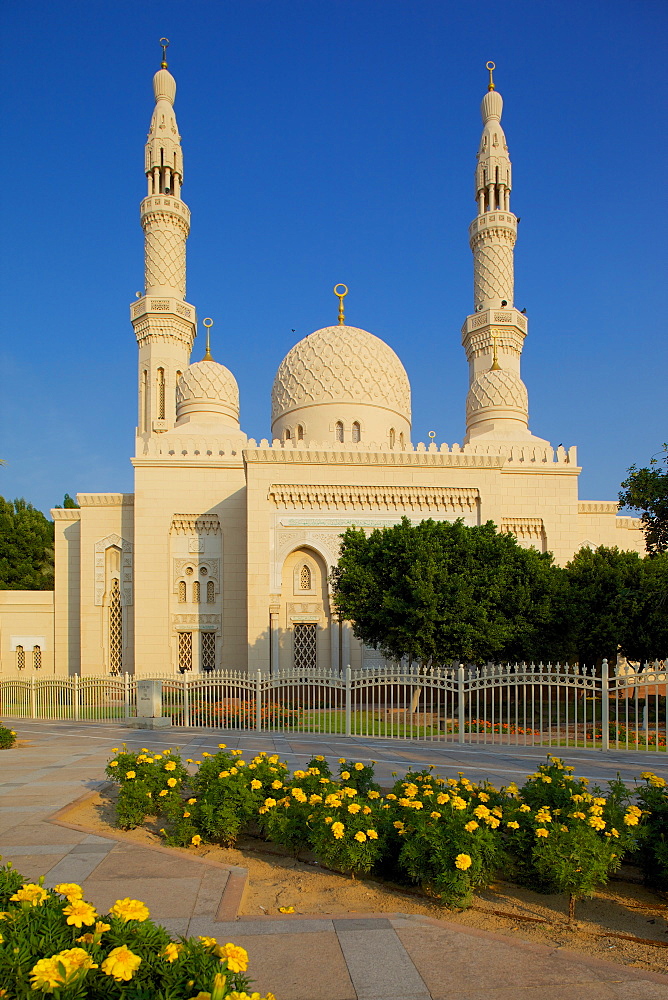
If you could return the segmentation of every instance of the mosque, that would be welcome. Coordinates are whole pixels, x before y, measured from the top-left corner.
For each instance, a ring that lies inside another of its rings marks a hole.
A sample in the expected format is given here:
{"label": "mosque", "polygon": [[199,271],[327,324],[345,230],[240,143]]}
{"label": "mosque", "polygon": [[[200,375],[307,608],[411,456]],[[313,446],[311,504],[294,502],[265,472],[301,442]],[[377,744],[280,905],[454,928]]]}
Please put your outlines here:
{"label": "mosque", "polygon": [[643,552],[639,519],[617,515],[617,502],[579,502],[577,449],[556,448],[529,430],[527,390],[519,370],[528,317],[514,307],[514,250],[518,220],[511,210],[512,165],[501,121],[503,105],[488,62],[489,84],[481,105],[483,129],[475,166],[476,215],[469,228],[474,277],[474,302],[461,330],[470,373],[463,445],[411,442],[411,384],[400,359],[381,338],[345,323],[345,284],[334,287],[339,300],[339,324],[315,331],[294,346],[279,365],[272,391],[271,440],[248,440],[239,423],[239,390],[233,373],[212,358],[208,345],[203,361],[190,362],[197,327],[196,308],[186,300],[186,248],[191,214],[182,196],[183,154],[174,108],[176,82],[164,61],[153,79],[155,104],[145,149],[146,194],[140,208],[145,247],[145,289],[129,310],[138,345],[138,406],[134,493],[78,493],[79,509],[55,509],[55,593],[7,592],[0,593],[0,672],[99,675],[125,672],[157,675],[230,669],[258,671],[376,665],[380,655],[353,638],[351,626],[334,615],[328,579],[338,557],[339,535],[349,526],[371,529],[395,524],[400,518],[455,520],[474,525],[491,520],[524,545],[551,552],[562,565],[582,546],[611,545]]}

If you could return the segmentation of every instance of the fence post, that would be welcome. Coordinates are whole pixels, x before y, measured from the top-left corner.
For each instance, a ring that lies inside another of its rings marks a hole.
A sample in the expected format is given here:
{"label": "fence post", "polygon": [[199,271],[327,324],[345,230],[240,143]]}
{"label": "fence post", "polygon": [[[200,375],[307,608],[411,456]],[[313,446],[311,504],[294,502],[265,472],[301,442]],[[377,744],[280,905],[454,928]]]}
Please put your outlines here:
{"label": "fence post", "polygon": [[348,664],[345,669],[345,736],[351,736],[351,721],[352,699],[352,674],[350,664]]}
{"label": "fence post", "polygon": [[464,692],[464,666],[460,663],[457,671],[458,687],[458,742],[462,745],[465,741],[465,715]]}
{"label": "fence post", "polygon": [[262,669],[258,667],[256,681],[256,729],[261,732],[262,726]]}
{"label": "fence post", "polygon": [[189,728],[191,724],[190,713],[189,682],[187,673],[182,675],[183,689],[183,725]]}
{"label": "fence post", "polygon": [[124,718],[129,720],[130,716],[130,692],[129,675],[126,671],[123,676],[124,678]]}
{"label": "fence post", "polygon": [[79,678],[76,672],[73,676],[73,686],[72,690],[73,700],[73,717],[75,721],[79,721]]}
{"label": "fence post", "polygon": [[609,751],[609,670],[607,657],[602,660],[601,675],[601,696],[602,700],[601,709],[601,720],[602,730],[601,749],[605,751]]}
{"label": "fence post", "polygon": [[30,690],[31,702],[31,718],[34,719],[37,717],[36,712],[36,679],[34,675],[31,678]]}

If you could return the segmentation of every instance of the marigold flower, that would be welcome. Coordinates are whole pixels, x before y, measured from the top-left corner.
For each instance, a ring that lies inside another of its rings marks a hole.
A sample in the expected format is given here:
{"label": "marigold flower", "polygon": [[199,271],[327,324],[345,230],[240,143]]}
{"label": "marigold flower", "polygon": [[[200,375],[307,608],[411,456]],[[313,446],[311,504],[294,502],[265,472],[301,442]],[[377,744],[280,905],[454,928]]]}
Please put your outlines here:
{"label": "marigold flower", "polygon": [[437,819],[441,818],[441,813],[437,811],[432,811],[429,816],[433,819]]}
{"label": "marigold flower", "polygon": [[497,829],[500,825],[500,820],[496,817],[492,815],[486,817],[484,821],[486,825],[488,825],[492,829]]}
{"label": "marigold flower", "polygon": [[261,788],[262,787],[262,783],[258,780],[257,779],[253,779],[250,783],[250,787],[252,790],[256,790]]}
{"label": "marigold flower", "polygon": [[134,779],[136,776],[136,772],[133,770],[126,772],[126,776],[125,774],[126,779]]}
{"label": "marigold flower", "polygon": [[69,972],[74,971],[80,971],[98,967],[93,961],[91,956],[84,948],[70,948],[62,951],[53,957],[59,959]]}
{"label": "marigold flower", "polygon": [[378,836],[377,832],[373,829],[368,829],[366,832],[368,838],[373,840],[377,840]]}
{"label": "marigold flower", "polygon": [[436,800],[437,804],[442,805],[448,803],[450,800],[450,795],[446,793],[439,793]]}
{"label": "marigold flower", "polygon": [[116,901],[109,911],[112,915],[116,916],[126,921],[135,920],[139,922],[143,922],[149,917],[150,913],[149,909],[143,902],[126,897]]}
{"label": "marigold flower", "polygon": [[218,746],[219,749],[225,749],[227,745],[223,743],[219,743]]}
{"label": "marigold flower", "polygon": [[67,897],[69,901],[76,899],[81,899],[83,896],[83,890],[77,883],[59,883],[53,887],[53,890]]}
{"label": "marigold flower", "polygon": [[110,768],[111,767],[117,767],[118,765],[118,761],[114,760],[109,763]]}
{"label": "marigold flower", "polygon": [[164,770],[168,771],[172,771],[176,769],[176,763],[173,761],[168,761],[164,766]]}
{"label": "marigold flower", "polygon": [[475,816],[481,819],[489,816],[490,812],[489,808],[484,805],[480,805],[475,808],[473,812]]}
{"label": "marigold flower", "polygon": [[513,829],[519,829],[520,824],[516,821],[510,821],[506,824],[508,828]]}
{"label": "marigold flower", "polygon": [[341,764],[345,764],[346,762],[346,758],[339,758],[338,763]]}
{"label": "marigold flower", "polygon": [[629,813],[626,813],[623,819],[624,824],[628,826],[633,826],[638,825],[639,820],[637,815]]}
{"label": "marigold flower", "polygon": [[521,804],[519,808],[520,812],[530,812],[531,810],[529,806],[525,804]]}
{"label": "marigold flower", "polygon": [[341,778],[345,780],[351,779],[350,778],[350,772],[346,771],[342,771],[341,774]]}
{"label": "marigold flower", "polygon": [[474,820],[473,820],[464,825],[464,829],[468,832],[473,832],[479,828],[479,824]]}
{"label": "marigold flower", "polygon": [[216,947],[218,943],[216,937],[204,936],[199,935],[199,939],[203,944],[205,948],[212,949]]}
{"label": "marigold flower", "polygon": [[32,883],[25,883],[10,897],[10,901],[27,902],[34,906],[40,905],[47,899],[49,894],[42,886]]}
{"label": "marigold flower", "polygon": [[536,836],[539,837],[547,837],[548,835],[548,830],[544,828],[538,828],[536,831]]}
{"label": "marigold flower", "polygon": [[344,835],[344,831],[345,829],[344,824],[340,822],[336,822],[331,825],[332,833],[336,839],[342,839]]}
{"label": "marigold flower", "polygon": [[313,794],[309,796],[309,804],[312,805],[318,804],[322,802],[322,796],[317,794]]}
{"label": "marigold flower", "polygon": [[187,800],[187,804],[192,805],[196,803],[198,799],[194,798],[190,798]]}
{"label": "marigold flower", "polygon": [[460,870],[464,871],[471,867],[472,861],[471,857],[468,854],[462,853],[456,856],[455,862],[455,866]]}
{"label": "marigold flower", "polygon": [[162,789],[159,793],[159,797],[164,797],[168,794],[168,790],[166,789]]}
{"label": "marigold flower", "polygon": [[279,780],[274,780],[270,786],[274,789],[280,789],[284,787],[282,782]]}
{"label": "marigold flower", "polygon": [[238,768],[236,767],[231,767],[229,773],[232,774],[236,775],[238,772]]}
{"label": "marigold flower", "polygon": [[112,977],[117,982],[129,981],[137,970],[142,960],[140,956],[134,954],[126,945],[112,949],[107,958],[102,962],[101,967],[102,971],[107,975]]}
{"label": "marigold flower", "polygon": [[177,960],[184,946],[178,943],[171,942],[166,945],[161,954],[170,964]]}
{"label": "marigold flower", "polygon": [[226,770],[224,770],[219,773],[218,777],[219,779],[223,779],[229,777],[230,772]]}
{"label": "marigold flower", "polygon": [[485,803],[489,801],[489,795],[488,795],[484,792],[478,792],[478,797],[481,802]]}
{"label": "marigold flower", "polygon": [[237,946],[231,943],[228,943],[215,949],[215,953],[222,961],[226,961],[228,969],[234,973],[245,972],[248,967],[248,954],[246,950],[240,946]]}
{"label": "marigold flower", "polygon": [[362,763],[360,763],[359,762],[354,764],[354,769],[358,771],[363,770],[365,765]]}
{"label": "marigold flower", "polygon": [[590,827],[597,830],[601,830],[605,829],[606,824],[604,820],[599,816],[590,816],[588,823]]}
{"label": "marigold flower", "polygon": [[171,788],[175,787],[178,783],[176,778],[172,777],[170,777],[167,781],[167,785]]}
{"label": "marigold flower", "polygon": [[57,956],[39,960],[33,967],[30,973],[31,987],[34,990],[40,990],[44,992],[53,992],[53,989],[64,984],[67,971],[65,967],[65,977],[63,974],[63,967]]}
{"label": "marigold flower", "polygon": [[404,824],[402,821],[398,820],[393,822],[393,826],[397,829],[399,830],[403,830],[404,828]]}
{"label": "marigold flower", "polygon": [[201,836],[197,834],[191,838],[191,844],[194,846],[199,846],[201,843]]}
{"label": "marigold flower", "polygon": [[461,811],[465,809],[467,805],[466,800],[458,796],[453,796],[451,800],[452,805],[454,809]]}
{"label": "marigold flower", "polygon": [[366,842],[367,838],[366,834],[362,831],[358,831],[354,836],[355,840],[361,843]]}
{"label": "marigold flower", "polygon": [[352,814],[355,814],[361,811],[361,806],[357,803],[350,803],[347,808],[348,812]]}
{"label": "marigold flower", "polygon": [[80,928],[84,925],[91,925],[95,923],[97,916],[95,908],[81,899],[74,899],[63,909],[63,913],[67,918],[66,923],[73,926]]}
{"label": "marigold flower", "polygon": [[380,798],[380,794],[379,792],[374,790],[370,790],[367,794],[368,798],[372,799],[376,799]]}

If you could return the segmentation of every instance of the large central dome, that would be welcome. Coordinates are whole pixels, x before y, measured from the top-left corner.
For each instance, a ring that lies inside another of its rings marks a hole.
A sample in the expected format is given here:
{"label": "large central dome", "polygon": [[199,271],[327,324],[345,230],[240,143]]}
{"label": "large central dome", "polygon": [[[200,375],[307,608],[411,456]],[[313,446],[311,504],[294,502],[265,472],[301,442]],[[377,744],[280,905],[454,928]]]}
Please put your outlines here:
{"label": "large central dome", "polygon": [[279,365],[272,391],[272,434],[285,440],[336,441],[358,441],[391,446],[408,440],[411,420],[410,385],[405,369],[395,352],[379,338],[364,330],[346,325],[338,325],[321,329],[309,335],[293,347]]}

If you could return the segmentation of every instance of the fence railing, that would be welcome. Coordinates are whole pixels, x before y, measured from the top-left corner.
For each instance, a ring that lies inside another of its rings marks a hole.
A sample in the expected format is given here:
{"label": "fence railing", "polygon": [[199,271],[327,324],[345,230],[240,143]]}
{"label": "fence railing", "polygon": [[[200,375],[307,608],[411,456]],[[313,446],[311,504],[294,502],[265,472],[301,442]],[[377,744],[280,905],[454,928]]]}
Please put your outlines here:
{"label": "fence railing", "polygon": [[412,664],[369,669],[345,669],[342,674],[318,670],[272,674],[233,671],[151,678],[133,676],[0,679],[0,717],[108,721],[132,719],[146,702],[137,698],[138,686],[149,683],[157,694],[159,710],[177,726],[278,733],[289,732],[481,744],[657,750],[666,750],[666,697],[668,682],[668,663],[662,660],[636,669],[626,666],[610,670],[605,659],[599,669],[563,664],[513,664],[425,669]]}

